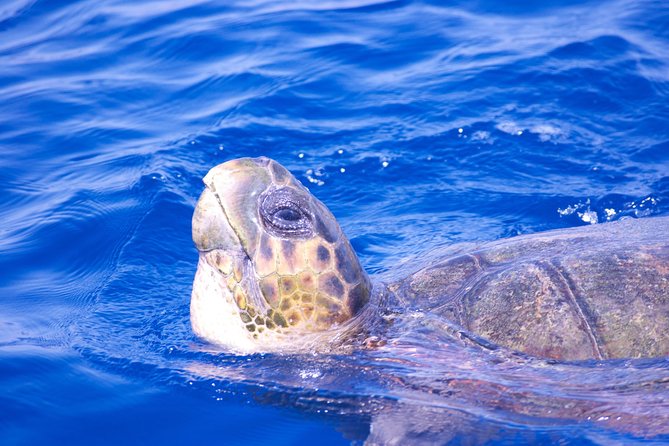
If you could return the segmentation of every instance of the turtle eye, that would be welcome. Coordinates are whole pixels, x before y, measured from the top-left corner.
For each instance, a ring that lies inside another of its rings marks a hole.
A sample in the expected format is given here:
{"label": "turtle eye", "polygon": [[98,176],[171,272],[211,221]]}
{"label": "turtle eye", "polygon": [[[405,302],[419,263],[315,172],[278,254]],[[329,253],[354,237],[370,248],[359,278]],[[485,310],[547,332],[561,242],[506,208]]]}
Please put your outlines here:
{"label": "turtle eye", "polygon": [[282,237],[307,237],[312,235],[313,219],[308,209],[308,200],[303,197],[295,190],[288,188],[283,188],[271,191],[261,198],[259,212],[263,222],[268,231],[274,235]]}
{"label": "turtle eye", "polygon": [[283,207],[279,208],[270,213],[267,223],[280,230],[292,232],[301,230],[305,225],[307,223],[306,218],[294,203],[288,203]]}
{"label": "turtle eye", "polygon": [[280,221],[287,222],[295,222],[301,220],[302,216],[299,212],[294,209],[288,208],[283,208],[278,210],[274,213],[273,217]]}

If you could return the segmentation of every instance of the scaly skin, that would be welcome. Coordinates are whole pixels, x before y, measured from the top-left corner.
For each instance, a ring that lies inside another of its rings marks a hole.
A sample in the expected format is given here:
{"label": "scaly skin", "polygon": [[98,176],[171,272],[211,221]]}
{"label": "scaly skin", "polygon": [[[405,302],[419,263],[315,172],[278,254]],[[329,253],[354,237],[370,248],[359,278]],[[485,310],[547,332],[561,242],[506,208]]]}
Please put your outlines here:
{"label": "scaly skin", "polygon": [[516,237],[488,243],[463,255],[454,256],[420,271],[389,287],[409,305],[414,301],[426,309],[496,344],[539,357],[567,360],[660,357],[669,355],[669,217],[633,219],[591,226],[565,229]]}
{"label": "scaly skin", "polygon": [[[350,245],[330,211],[314,197],[282,166],[267,158],[247,159],[228,161],[212,169],[203,180],[207,187],[199,199],[193,218],[193,238],[201,255],[194,283],[191,304],[191,320],[195,333],[207,340],[240,352],[259,352],[283,350],[303,350],[307,342],[311,347],[322,343],[313,336],[342,326],[355,317],[370,299],[370,283]],[[292,202],[300,202],[306,227],[305,233],[294,234],[284,233],[263,219],[262,207],[279,212],[289,207]],[[267,204],[270,195],[276,198],[273,207]]]}

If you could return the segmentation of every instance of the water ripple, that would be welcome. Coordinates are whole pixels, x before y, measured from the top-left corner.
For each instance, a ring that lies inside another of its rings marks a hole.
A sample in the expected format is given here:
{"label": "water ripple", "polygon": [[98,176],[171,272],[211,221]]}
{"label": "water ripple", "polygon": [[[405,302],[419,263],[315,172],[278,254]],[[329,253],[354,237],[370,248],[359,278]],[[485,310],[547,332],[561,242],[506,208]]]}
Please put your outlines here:
{"label": "water ripple", "polygon": [[[668,10],[661,0],[518,3],[406,1],[263,1],[217,3],[208,1],[132,2],[79,0],[67,3],[13,0],[0,6],[0,156],[0,291],[0,354],[8,360],[0,372],[3,387],[12,391],[1,402],[21,427],[31,415],[50,420],[47,407],[66,407],[77,381],[93,396],[126,392],[129,405],[150,397],[109,375],[163,391],[200,415],[203,398],[221,403],[209,407],[219,423],[248,406],[259,412],[258,401],[283,408],[271,414],[281,435],[303,435],[290,430],[297,417],[330,416],[351,439],[363,440],[374,422],[378,429],[442,417],[441,434],[474,425],[471,435],[552,441],[556,432],[568,440],[637,442],[641,423],[660,432],[666,417],[666,361],[573,365],[501,359],[494,354],[434,355],[419,327],[408,328],[391,349],[345,357],[231,357],[195,340],[188,323],[188,302],[196,255],[190,239],[190,217],[208,168],[233,157],[266,155],[278,159],[333,210],[374,279],[393,280],[403,271],[485,240],[569,226],[669,214],[669,44]],[[36,383],[37,391],[22,399],[16,374]],[[32,437],[19,428],[18,438],[53,438],[48,424]],[[76,407],[79,426],[93,425],[85,408]],[[551,407],[567,401],[573,413]],[[615,420],[635,414],[643,423]],[[50,399],[42,394],[68,383]],[[546,408],[560,412],[544,418]]]}

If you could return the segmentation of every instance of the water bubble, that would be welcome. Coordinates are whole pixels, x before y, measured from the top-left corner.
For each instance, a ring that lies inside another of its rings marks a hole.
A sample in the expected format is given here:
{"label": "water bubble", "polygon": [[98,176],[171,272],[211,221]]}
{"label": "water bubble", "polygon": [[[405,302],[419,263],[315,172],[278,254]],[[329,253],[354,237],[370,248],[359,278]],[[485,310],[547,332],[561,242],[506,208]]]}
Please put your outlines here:
{"label": "water bubble", "polygon": [[594,224],[598,223],[598,218],[597,213],[589,209],[588,210],[582,213],[580,212],[576,214],[581,218],[581,220],[587,223]]}
{"label": "water bubble", "polygon": [[317,176],[322,176],[322,173],[319,168],[315,173],[313,169],[307,169],[305,175],[308,181],[319,186],[325,185],[324,181],[314,177],[314,175]]}
{"label": "water bubble", "polygon": [[389,165],[388,161],[384,161],[381,163],[383,168],[385,168]]}
{"label": "water bubble", "polygon": [[310,379],[315,379],[321,377],[321,372],[316,370],[308,371],[310,370],[302,370],[299,372],[299,376],[303,379],[312,378]]}
{"label": "water bubble", "polygon": [[584,202],[580,202],[574,205],[570,205],[563,209],[558,207],[557,213],[562,217],[571,215],[575,213],[582,221],[586,223],[595,224],[599,222],[599,218],[597,212],[592,210],[590,206],[591,204],[590,199],[588,199]]}
{"label": "water bubble", "polygon": [[298,158],[304,158],[304,153],[300,152],[299,154],[298,152]]}

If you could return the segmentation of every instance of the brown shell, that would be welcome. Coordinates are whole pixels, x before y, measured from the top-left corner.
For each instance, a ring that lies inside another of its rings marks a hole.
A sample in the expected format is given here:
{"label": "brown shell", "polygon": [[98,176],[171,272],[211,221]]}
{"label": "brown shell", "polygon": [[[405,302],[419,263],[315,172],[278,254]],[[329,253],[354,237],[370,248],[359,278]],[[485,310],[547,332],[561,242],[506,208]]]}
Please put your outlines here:
{"label": "brown shell", "polygon": [[438,313],[466,329],[500,345],[542,357],[571,360],[592,358],[655,357],[669,355],[669,217],[623,221],[517,237],[484,245],[469,254],[458,256],[422,270],[391,286],[401,299]]}

